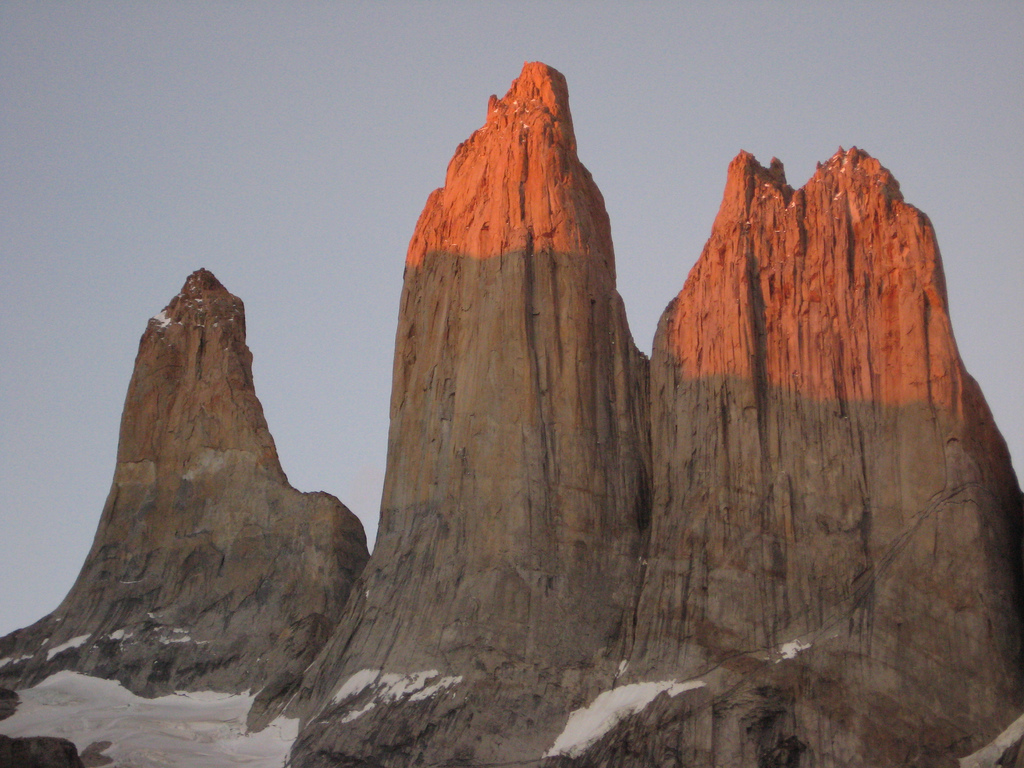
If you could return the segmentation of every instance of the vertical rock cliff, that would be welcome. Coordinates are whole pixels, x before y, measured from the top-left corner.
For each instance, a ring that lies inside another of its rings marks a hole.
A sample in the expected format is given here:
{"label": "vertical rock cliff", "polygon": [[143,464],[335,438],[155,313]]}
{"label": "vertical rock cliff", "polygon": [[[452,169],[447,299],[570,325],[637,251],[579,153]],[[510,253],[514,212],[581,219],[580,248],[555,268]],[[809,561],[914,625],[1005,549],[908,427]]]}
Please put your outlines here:
{"label": "vertical rock cliff", "polygon": [[242,301],[228,292],[209,271],[198,270],[164,310],[150,320],[141,341],[123,412],[114,480],[93,545],[78,580],[57,610],[37,623],[0,640],[0,655],[8,659],[0,674],[6,685],[29,685],[63,668],[119,680],[134,691],[149,695],[185,688],[209,688],[238,692],[267,685],[284,691],[294,685],[333,629],[352,584],[368,557],[362,525],[336,498],[324,493],[300,493],[288,485],[254,389]]}
{"label": "vertical rock cliff", "polygon": [[637,559],[649,506],[646,359],[634,346],[615,284],[614,256],[602,196],[577,155],[565,81],[557,70],[528,63],[503,99],[490,98],[486,123],[456,150],[443,187],[430,195],[408,249],[395,354],[388,461],[377,545],[342,627],[308,678],[312,711],[294,752],[297,765],[364,764],[404,766],[423,760],[461,760],[468,764],[541,755],[557,733],[558,721],[598,678],[610,682],[622,634],[631,617]]}
{"label": "vertical rock cliff", "polygon": [[1006,449],[978,387],[963,367],[953,338],[938,247],[928,217],[904,202],[896,181],[875,159],[856,149],[835,154],[800,191],[789,187],[777,160],[767,169],[743,152],[730,165],[724,199],[702,255],[658,326],[651,371],[654,496],[649,554],[625,682],[673,677],[690,681],[690,693],[662,697],[570,764],[597,766],[694,765],[855,767],[950,766],[997,734],[1024,705],[1021,668],[1021,497]]}
{"label": "vertical rock cliff", "polygon": [[906,203],[892,175],[865,152],[841,150],[795,191],[775,159],[767,169],[743,152],[730,164],[724,198],[705,250],[658,325],[651,363],[634,346],[616,286],[610,227],[600,192],[578,158],[565,80],[557,71],[534,62],[487,111],[486,123],[456,150],[443,187],[430,194],[408,248],[395,351],[388,458],[377,545],[369,563],[360,523],[333,496],[299,493],[288,485],[254,390],[242,305],[206,270],[197,271],[143,334],[123,416],[114,483],[82,575],[57,611],[0,641],[0,685],[20,688],[63,668],[114,678],[145,695],[183,688],[259,691],[248,722],[256,730],[283,711],[303,719],[290,766],[513,766],[541,768],[944,768],[1021,763],[1024,698],[1023,498],[1003,440],[954,343],[936,234],[926,216]]}

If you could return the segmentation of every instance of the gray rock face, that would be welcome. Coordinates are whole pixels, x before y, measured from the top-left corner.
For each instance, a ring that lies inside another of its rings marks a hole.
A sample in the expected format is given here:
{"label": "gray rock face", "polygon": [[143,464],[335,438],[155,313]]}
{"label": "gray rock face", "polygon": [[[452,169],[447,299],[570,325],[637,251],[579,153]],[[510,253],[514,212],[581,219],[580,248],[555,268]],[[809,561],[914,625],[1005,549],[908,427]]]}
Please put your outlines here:
{"label": "gray rock face", "polygon": [[599,191],[577,158],[563,77],[544,65],[529,64],[503,100],[492,99],[486,124],[456,151],[444,188],[431,194],[409,248],[397,335],[388,462],[377,545],[341,628],[307,678],[307,723],[294,754],[297,765],[412,765],[418,761],[473,764],[538,756],[552,743],[564,714],[601,678],[612,679],[622,634],[631,617],[636,568],[649,499],[645,357],[634,347],[615,285],[609,225]]}
{"label": "gray rock face", "polygon": [[19,703],[19,696],[15,691],[5,688],[0,688],[0,720],[3,720],[13,715],[15,712]]}
{"label": "gray rock face", "polygon": [[73,743],[65,739],[46,737],[12,738],[0,734],[0,768],[85,768]]}
{"label": "gray rock face", "polygon": [[649,551],[627,670],[619,684],[670,678],[703,682],[688,693],[662,697],[565,765],[620,766],[951,766],[999,733],[1022,706],[1020,592],[1021,497],[1005,446],[976,384],[963,369],[950,328],[940,257],[928,218],[905,203],[888,171],[858,149],[837,154],[799,191],[786,186],[779,163],[766,170],[744,153],[731,164],[725,198],[704,253],[658,327],[651,372],[654,499]]}
{"label": "gray rock face", "polygon": [[977,386],[962,366],[950,328],[940,257],[928,218],[905,203],[889,171],[858,150],[836,154],[801,191],[788,187],[780,162],[765,170],[744,152],[731,165],[725,198],[703,255],[658,327],[648,389],[614,291],[610,238],[595,188],[575,158],[561,77],[531,64],[503,100],[492,100],[486,125],[457,150],[444,187],[431,196],[409,248],[396,351],[389,460],[378,546],[337,634],[308,674],[301,698],[306,720],[292,756],[298,766],[423,764],[617,767],[881,768],[950,766],[1000,732],[1021,708],[1021,495],[1003,442]]}
{"label": "gray rock face", "polygon": [[0,684],[20,687],[64,668],[115,678],[144,695],[180,688],[259,689],[248,723],[256,730],[284,711],[303,720],[292,766],[517,766],[544,768],[956,768],[1024,764],[1017,726],[999,733],[1024,710],[1022,498],[1005,446],[977,385],[963,368],[951,330],[939,251],[928,218],[905,202],[890,172],[862,151],[838,152],[799,190],[791,189],[777,160],[765,169],[744,152],[732,162],[722,205],[701,259],[659,323],[651,364],[633,345],[616,285],[610,229],[600,192],[577,156],[564,78],[543,64],[528,64],[503,100],[491,97],[485,125],[456,150],[443,188],[431,194],[409,246],[396,343],[388,461],[377,546],[368,564],[360,524],[332,496],[300,493],[288,486],[254,392],[241,303],[204,271],[196,272],[143,336],[123,420],[114,484],[83,574],[57,612],[0,641]]}
{"label": "gray rock face", "polygon": [[258,688],[295,666],[287,651],[289,638],[312,623],[333,626],[368,555],[361,523],[335,498],[325,493],[300,493],[288,485],[253,386],[243,304],[204,269],[190,276],[181,292],[150,322],[142,338],[123,413],[115,475],[94,542],[78,580],[57,610],[37,623],[0,640],[0,682],[13,687],[28,686],[62,668],[118,680],[138,694],[154,695],[179,689],[214,689],[237,692]]}

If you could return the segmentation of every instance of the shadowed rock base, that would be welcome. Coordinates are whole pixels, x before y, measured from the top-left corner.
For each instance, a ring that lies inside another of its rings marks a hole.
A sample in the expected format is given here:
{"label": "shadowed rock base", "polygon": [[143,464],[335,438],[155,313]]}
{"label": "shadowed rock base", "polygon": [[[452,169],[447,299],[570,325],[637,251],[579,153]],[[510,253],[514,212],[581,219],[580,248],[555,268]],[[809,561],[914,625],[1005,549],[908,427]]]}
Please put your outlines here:
{"label": "shadowed rock base", "polygon": [[[618,295],[586,277],[587,265],[574,255],[517,252],[481,260],[431,253],[420,267],[407,269],[396,360],[391,446],[378,545],[337,634],[309,675],[320,706],[294,748],[303,763],[372,759],[385,766],[461,757],[471,761],[521,759],[523,754],[543,754],[557,735],[561,716],[612,681],[625,626],[629,622],[647,494],[642,412],[645,361],[631,344]],[[365,669],[408,677],[434,670],[421,690],[391,697],[384,685],[339,697],[339,689]]]}
{"label": "shadowed rock base", "polygon": [[66,739],[46,737],[16,738],[0,735],[0,768],[85,768],[74,744]]}
{"label": "shadowed rock base", "polygon": [[689,426],[664,443],[689,461],[655,463],[657,496],[636,631],[626,655],[628,665],[616,685],[671,678],[704,682],[701,688],[671,697],[664,694],[560,766],[635,768],[653,765],[849,768],[958,766],[957,759],[985,745],[1020,712],[1019,539],[1019,496],[994,494],[1007,466],[964,449],[980,445],[971,429],[922,405],[839,404],[797,397],[771,389],[764,393],[771,405],[766,455],[759,454],[752,384],[732,377],[676,382],[674,408],[688,415]]}

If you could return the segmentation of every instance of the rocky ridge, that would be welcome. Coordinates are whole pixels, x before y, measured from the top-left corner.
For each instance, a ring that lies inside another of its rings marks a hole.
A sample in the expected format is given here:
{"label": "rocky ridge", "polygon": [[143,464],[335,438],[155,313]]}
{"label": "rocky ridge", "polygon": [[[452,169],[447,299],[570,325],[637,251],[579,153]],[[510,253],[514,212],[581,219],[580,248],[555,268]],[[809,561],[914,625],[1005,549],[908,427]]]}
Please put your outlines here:
{"label": "rocky ridge", "polygon": [[123,411],[114,479],[92,547],[77,581],[58,609],[35,624],[0,640],[0,682],[24,688],[63,668],[118,680],[135,692],[151,696],[180,689],[212,689],[236,692],[267,686],[288,689],[322,645],[337,620],[352,583],[368,557],[362,525],[336,498],[324,493],[301,493],[289,487],[253,386],[250,351],[246,345],[244,307],[209,271],[197,270],[164,310],[150,320],[141,340]]}

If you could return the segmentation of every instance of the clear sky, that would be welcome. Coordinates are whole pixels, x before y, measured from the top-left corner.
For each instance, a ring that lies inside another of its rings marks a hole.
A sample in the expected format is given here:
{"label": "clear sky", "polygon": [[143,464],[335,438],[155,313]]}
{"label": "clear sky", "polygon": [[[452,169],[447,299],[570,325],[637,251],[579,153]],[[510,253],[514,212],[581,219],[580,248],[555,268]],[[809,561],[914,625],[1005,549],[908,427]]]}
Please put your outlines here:
{"label": "clear sky", "polygon": [[702,249],[718,207],[729,161],[741,149],[784,161],[790,183],[799,187],[840,145],[864,148],[894,172],[908,201],[929,214],[936,228],[946,268],[952,318],[962,356],[986,394],[1020,472],[1024,461],[1024,4],[984,2],[449,3],[19,2],[0,2],[0,601],[0,634],[31,622],[56,607],[74,580],[91,543],[113,475],[120,414],[140,335],[194,269],[205,265],[245,302],[256,385],[285,470],[296,488],[334,492],[361,517],[373,541],[384,468],[393,346],[406,245],[429,191],[440,185],[455,147],[483,123],[489,94],[503,95],[525,60],[541,60],[563,71],[568,81],[580,155],[603,192],[612,222],[620,285],[637,345],[649,352],[657,320]]}

